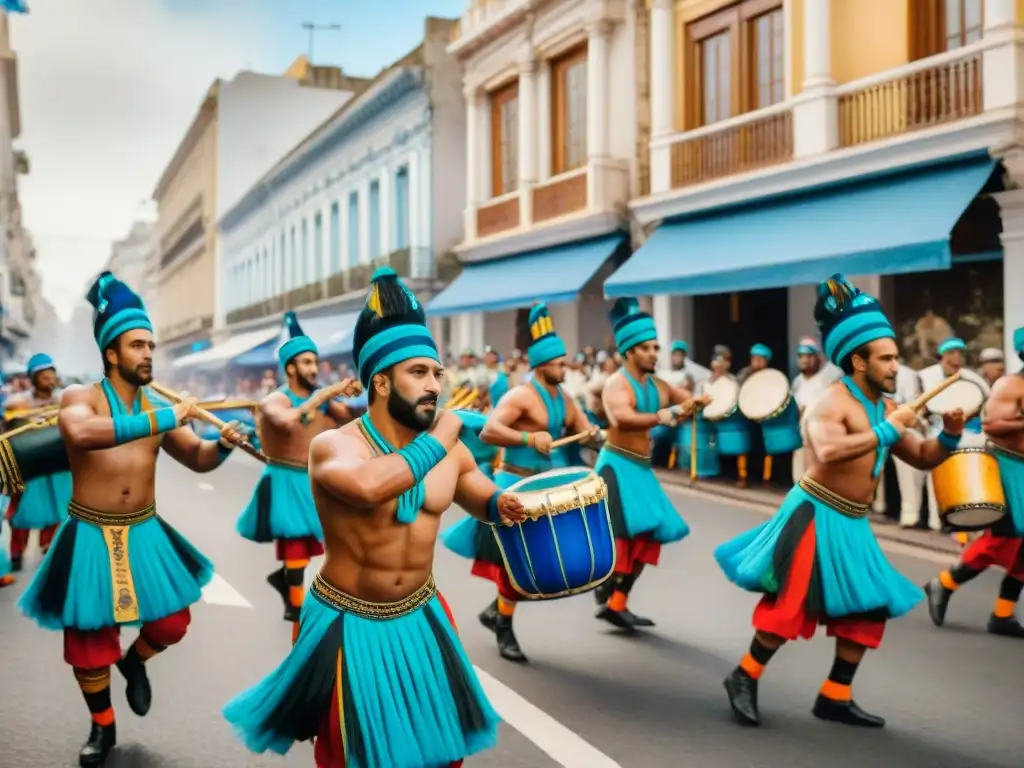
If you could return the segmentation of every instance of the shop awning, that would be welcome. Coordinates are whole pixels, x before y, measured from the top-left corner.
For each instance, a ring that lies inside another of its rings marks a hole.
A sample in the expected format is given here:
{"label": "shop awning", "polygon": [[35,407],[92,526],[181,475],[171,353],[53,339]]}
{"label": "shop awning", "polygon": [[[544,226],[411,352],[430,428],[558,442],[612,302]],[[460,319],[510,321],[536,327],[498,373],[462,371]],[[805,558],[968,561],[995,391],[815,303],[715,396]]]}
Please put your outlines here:
{"label": "shop awning", "polygon": [[656,230],[633,256],[603,284],[608,298],[665,294],[698,295],[813,284],[838,271],[850,275],[896,274],[950,268],[951,258],[949,239],[954,225],[991,176],[997,162],[987,156],[932,166],[731,209],[720,213],[666,223]]}
{"label": "shop awning", "polygon": [[[338,357],[350,354],[352,347],[352,331],[359,313],[350,312],[305,319],[300,316],[299,321],[304,332],[317,344],[320,358]],[[280,330],[272,338],[238,356],[232,361],[232,365],[258,367],[274,367],[278,365],[277,350],[281,343]]]}
{"label": "shop awning", "polygon": [[175,360],[172,365],[174,369],[188,369],[211,370],[221,368],[240,355],[245,353],[275,337],[279,334],[279,328],[273,327],[235,334],[222,342],[202,351],[183,356]]}
{"label": "shop awning", "polygon": [[484,311],[489,312],[529,306],[538,300],[551,304],[573,300],[601,267],[619,248],[625,240],[621,234],[594,239],[530,252],[486,262],[466,264],[457,278],[427,305],[427,314],[431,316],[445,316]]}

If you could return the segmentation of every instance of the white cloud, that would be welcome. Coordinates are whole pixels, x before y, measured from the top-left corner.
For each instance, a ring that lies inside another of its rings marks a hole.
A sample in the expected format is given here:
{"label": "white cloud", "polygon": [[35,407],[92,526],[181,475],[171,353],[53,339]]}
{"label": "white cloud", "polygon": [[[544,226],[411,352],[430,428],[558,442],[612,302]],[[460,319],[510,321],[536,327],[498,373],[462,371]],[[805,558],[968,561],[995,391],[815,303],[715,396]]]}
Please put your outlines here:
{"label": "white cloud", "polygon": [[229,79],[240,69],[253,68],[273,45],[265,16],[238,12],[240,5],[195,4],[174,13],[162,0],[47,0],[32,3],[30,15],[12,17],[11,47],[18,55],[22,134],[17,143],[29,156],[32,174],[19,180],[24,216],[37,244],[45,294],[65,319],[83,294],[85,281],[101,267],[108,254],[110,241],[125,235],[187,129],[210,83],[218,76]]}

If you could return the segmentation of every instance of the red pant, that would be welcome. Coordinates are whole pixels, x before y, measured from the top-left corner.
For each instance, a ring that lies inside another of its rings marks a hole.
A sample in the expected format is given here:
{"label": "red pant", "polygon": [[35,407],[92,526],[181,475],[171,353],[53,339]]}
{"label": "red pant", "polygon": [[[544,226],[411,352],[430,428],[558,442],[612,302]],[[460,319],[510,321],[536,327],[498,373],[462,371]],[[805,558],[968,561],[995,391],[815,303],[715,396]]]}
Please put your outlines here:
{"label": "red pant", "polygon": [[784,588],[778,596],[765,596],[754,609],[753,622],[755,629],[781,637],[786,640],[809,639],[814,635],[818,625],[826,626],[828,635],[850,641],[871,649],[879,648],[886,625],[885,621],[874,621],[852,618],[831,618],[808,615],[805,606],[813,571],[816,546],[815,526],[812,520],[797,546]]}
{"label": "red pant", "polygon": [[472,575],[492,581],[497,587],[498,593],[501,598],[509,602],[516,602],[522,599],[522,595],[516,591],[504,566],[480,560],[475,560],[471,570]]}
{"label": "red pant", "polygon": [[1008,577],[1024,581],[1024,538],[1016,537],[1003,537],[994,535],[988,530],[984,534],[969,544],[963,553],[961,561],[964,565],[975,570],[983,570],[991,566],[998,566],[1004,569]]}
{"label": "red pant", "polygon": [[[331,711],[326,715],[315,740],[314,751],[314,757],[316,768],[345,768],[346,764],[345,754],[340,727],[339,698],[336,688],[332,697]],[[457,631],[457,627],[449,606],[443,596],[438,592],[438,598],[452,627]],[[459,760],[450,764],[448,768],[461,768],[464,760]]]}
{"label": "red pant", "polygon": [[295,539],[279,539],[275,541],[276,557],[278,561],[293,560],[308,560],[325,552],[319,540],[312,536]]}
{"label": "red pant", "polygon": [[624,574],[629,574],[633,573],[637,565],[646,565],[657,566],[660,558],[661,544],[653,540],[650,534],[643,534],[632,539],[616,539],[616,560],[615,573]]}
{"label": "red pant", "polygon": [[[30,529],[15,528],[11,525],[10,554],[12,558],[19,558],[23,556],[28,544],[30,533]],[[41,549],[45,551],[51,544],[59,524],[56,524],[39,530],[39,544]]]}
{"label": "red pant", "polygon": [[[96,669],[110,666],[121,660],[120,629],[117,625],[94,631],[83,631],[72,629],[64,629],[64,657],[67,664],[80,669]],[[176,613],[142,626],[140,632],[150,645],[160,647],[171,646],[181,641],[185,635],[191,620],[189,607]]]}

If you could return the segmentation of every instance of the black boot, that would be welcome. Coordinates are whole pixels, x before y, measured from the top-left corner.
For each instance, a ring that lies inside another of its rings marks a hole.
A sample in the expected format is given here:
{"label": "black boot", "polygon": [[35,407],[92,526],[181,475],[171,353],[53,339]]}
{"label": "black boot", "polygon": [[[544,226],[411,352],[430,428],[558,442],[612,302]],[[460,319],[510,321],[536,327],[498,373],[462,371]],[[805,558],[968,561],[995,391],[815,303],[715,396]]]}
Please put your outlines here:
{"label": "black boot", "polygon": [[152,695],[151,687],[145,665],[133,645],[128,651],[123,659],[117,663],[118,669],[126,680],[126,699],[131,709],[136,715],[141,717],[146,715],[151,707]]}
{"label": "black boot", "polygon": [[746,725],[760,726],[760,718],[758,706],[758,681],[752,677],[739,667],[736,667],[723,683],[728,695],[731,708],[740,723]]}
{"label": "black boot", "polygon": [[993,615],[988,619],[987,631],[992,634],[1008,637],[1020,638],[1024,638],[1024,628],[1015,616],[1003,617],[998,617]]}
{"label": "black boot", "polygon": [[602,605],[595,614],[595,618],[605,621],[620,629],[630,632],[635,632],[634,618],[632,613],[627,610],[621,611],[614,610],[607,605]]}
{"label": "black boot", "polygon": [[927,598],[929,613],[934,625],[940,627],[943,625],[952,591],[944,587],[938,578],[934,578],[925,585],[924,588]]}
{"label": "black boot", "polygon": [[286,614],[290,606],[288,582],[284,567],[282,567],[269,574],[266,578],[266,582],[278,593],[282,600]]}
{"label": "black boot", "polygon": [[655,622],[652,619],[637,615],[627,608],[621,613],[625,614],[634,627],[651,627],[655,626]]}
{"label": "black boot", "polygon": [[886,721],[881,717],[870,714],[861,709],[853,700],[847,701],[838,701],[819,694],[812,709],[812,714],[817,718],[827,721],[867,728],[883,728]]}
{"label": "black boot", "polygon": [[20,554],[15,556],[11,556],[11,568],[12,572],[20,572],[23,570],[22,557]]}
{"label": "black boot", "polygon": [[595,601],[599,606],[604,605],[610,598],[615,588],[617,579],[614,574],[593,590]]}
{"label": "black boot", "polygon": [[480,623],[487,629],[492,632],[496,631],[496,627],[498,615],[498,600],[494,599],[478,616]]}
{"label": "black boot", "polygon": [[106,727],[93,722],[89,738],[79,752],[79,765],[83,768],[96,768],[104,764],[111,750],[116,744],[116,722]]}
{"label": "black boot", "polygon": [[524,663],[528,660],[519,645],[512,626],[512,616],[506,616],[498,614],[495,623],[495,632],[500,656],[507,660],[519,663]]}

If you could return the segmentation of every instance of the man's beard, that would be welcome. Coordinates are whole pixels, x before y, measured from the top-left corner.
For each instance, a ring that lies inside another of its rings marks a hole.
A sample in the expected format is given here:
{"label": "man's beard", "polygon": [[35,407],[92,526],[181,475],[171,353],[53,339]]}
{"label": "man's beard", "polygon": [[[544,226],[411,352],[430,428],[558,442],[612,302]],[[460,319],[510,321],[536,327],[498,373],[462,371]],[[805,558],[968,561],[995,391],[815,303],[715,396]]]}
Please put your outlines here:
{"label": "man's beard", "polygon": [[868,382],[871,387],[880,393],[886,393],[891,394],[896,391],[896,384],[895,379],[890,379],[886,378],[880,379],[876,379],[869,374],[866,377]]}
{"label": "man's beard", "polygon": [[560,375],[545,370],[541,370],[537,372],[543,384],[554,387],[564,382],[564,374]]}
{"label": "man's beard", "polygon": [[[414,403],[410,403],[393,387],[388,395],[387,406],[389,416],[402,426],[413,431],[422,432],[431,427],[435,419],[436,411],[437,397],[432,395],[424,396]],[[417,408],[424,405],[433,405],[434,409],[427,411],[421,411]]]}
{"label": "man's beard", "polygon": [[637,359],[637,366],[640,371],[645,374],[651,374],[655,373],[656,369],[656,363],[651,363],[641,362]]}
{"label": "man's beard", "polygon": [[153,379],[151,364],[144,364],[131,369],[118,363],[118,372],[121,378],[128,383],[137,386],[143,386],[149,384]]}
{"label": "man's beard", "polygon": [[296,381],[299,387],[308,391],[311,392],[317,388],[317,377],[315,374],[307,377],[300,374],[296,374]]}

